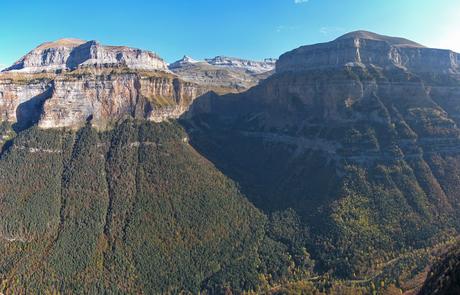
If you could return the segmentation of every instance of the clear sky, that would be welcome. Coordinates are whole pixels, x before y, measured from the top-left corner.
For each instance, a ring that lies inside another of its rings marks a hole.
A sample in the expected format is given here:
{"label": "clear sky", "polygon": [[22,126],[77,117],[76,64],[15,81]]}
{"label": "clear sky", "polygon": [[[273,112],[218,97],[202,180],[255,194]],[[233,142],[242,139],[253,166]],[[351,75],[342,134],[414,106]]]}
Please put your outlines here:
{"label": "clear sky", "polygon": [[362,29],[384,34],[405,37],[431,47],[450,48],[460,52],[460,0],[454,0],[180,0],[72,0],[0,0],[0,67],[10,64],[41,43],[65,37],[71,37],[89,40],[98,40],[105,44],[130,46],[155,51],[170,63],[186,54],[198,59],[220,55],[225,55],[253,59],[262,59],[266,57],[277,57],[282,53],[302,45],[328,41],[350,31]]}

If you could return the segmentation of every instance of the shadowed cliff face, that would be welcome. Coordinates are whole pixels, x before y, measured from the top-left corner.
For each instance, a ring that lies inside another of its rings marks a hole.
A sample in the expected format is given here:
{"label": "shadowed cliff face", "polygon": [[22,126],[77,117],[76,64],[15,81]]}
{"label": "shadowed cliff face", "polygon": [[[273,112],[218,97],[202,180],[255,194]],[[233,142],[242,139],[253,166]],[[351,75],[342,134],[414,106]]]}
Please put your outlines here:
{"label": "shadowed cliff face", "polygon": [[460,247],[458,244],[451,249],[448,249],[447,253],[443,254],[437,262],[431,267],[426,280],[419,294],[420,295],[454,295],[460,293]]}
{"label": "shadowed cliff face", "polygon": [[19,132],[24,130],[38,123],[43,112],[44,105],[46,100],[52,96],[52,85],[46,91],[18,105],[16,112],[16,123],[12,125],[15,132]]}
{"label": "shadowed cliff face", "polygon": [[[284,191],[297,190],[294,194],[276,204],[293,206],[302,198],[326,204],[331,201],[324,196],[338,192],[329,192],[334,187],[316,179],[322,169],[329,176],[328,181],[339,183],[347,174],[347,167],[355,165],[368,169],[384,163],[395,163],[415,160],[423,163],[435,154],[455,157],[460,152],[458,148],[460,131],[457,126],[459,115],[458,108],[449,108],[460,100],[460,83],[445,76],[446,86],[436,85],[430,87],[427,81],[402,71],[378,72],[357,67],[328,70],[280,73],[266,80],[258,86],[243,94],[222,96],[212,95],[198,99],[185,117],[189,118],[190,130],[197,138],[197,147],[203,149],[223,167],[227,167],[240,181],[249,183],[248,188],[253,189],[252,183],[245,178],[270,173],[270,178],[258,177],[257,187],[263,188],[263,195],[285,195]],[[300,187],[291,177],[299,178],[292,166],[300,165],[303,173]],[[446,191],[436,190],[440,200],[446,201]],[[271,209],[273,204],[261,198],[260,205]],[[457,195],[448,194],[451,199],[451,206],[456,206]],[[256,145],[251,149],[243,148],[243,144]],[[433,196],[430,188],[426,196]],[[224,163],[229,157],[233,159],[228,163]],[[210,140],[208,133],[216,137]],[[271,165],[275,165],[275,169],[268,170]],[[233,155],[220,154],[227,151]],[[311,206],[307,211],[316,211]],[[434,204],[442,208],[443,204]],[[263,155],[253,153],[268,153]]]}
{"label": "shadowed cliff face", "polygon": [[[282,56],[277,64],[276,74],[244,93],[221,96],[211,95],[197,99],[184,117],[184,124],[190,132],[192,145],[240,184],[243,190],[258,207],[270,212],[290,207],[295,209],[312,230],[313,235],[311,248],[325,270],[332,270],[339,275],[364,277],[369,270],[377,268],[377,257],[395,257],[407,249],[429,247],[447,238],[460,229],[459,211],[460,135],[460,81],[456,72],[455,55],[438,50],[425,48],[409,41],[380,36],[366,37],[353,34],[326,44],[301,48]],[[401,55],[400,63],[388,56],[392,50]],[[422,261],[417,259],[416,268],[423,269]]]}
{"label": "shadowed cliff face", "polygon": [[0,74],[0,113],[1,121],[14,123],[18,121],[17,117],[18,113],[24,114],[22,111],[17,112],[19,105],[28,106],[36,104],[34,103],[27,104],[28,100],[38,101],[43,101],[44,97],[49,96],[49,92],[52,86],[52,81],[55,75],[43,75],[29,76],[4,74]]}

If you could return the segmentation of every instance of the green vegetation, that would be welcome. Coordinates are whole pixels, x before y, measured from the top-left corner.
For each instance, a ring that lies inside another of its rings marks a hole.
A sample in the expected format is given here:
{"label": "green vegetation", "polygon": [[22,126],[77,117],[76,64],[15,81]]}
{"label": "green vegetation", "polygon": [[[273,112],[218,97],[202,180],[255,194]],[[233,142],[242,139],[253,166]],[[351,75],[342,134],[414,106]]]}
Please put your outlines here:
{"label": "green vegetation", "polygon": [[[321,123],[322,108],[307,110],[298,95],[287,96],[265,113],[249,113],[232,120],[231,116],[202,115],[182,124],[190,131],[188,135],[177,122],[158,124],[130,119],[113,123],[104,131],[93,129],[89,124],[77,131],[28,129],[15,134],[7,123],[1,126],[3,152],[0,161],[0,254],[1,292],[8,293],[172,293],[201,293],[215,294],[252,292],[270,294],[400,294],[401,290],[412,290],[438,252],[454,242],[460,228],[458,193],[460,189],[460,158],[456,150],[460,141],[455,123],[430,99],[423,97],[416,103],[397,97],[384,98],[377,92],[360,101],[349,100],[337,106],[337,114],[344,115],[343,122]],[[332,73],[326,79],[350,79],[361,82],[420,82],[418,78],[400,72],[390,75],[377,69],[361,70],[348,69]],[[323,85],[324,73],[309,73],[301,82]],[[253,88],[237,108],[257,111],[248,95],[259,95]],[[278,78],[284,83],[293,78],[290,73]],[[294,114],[282,109],[283,103],[294,109]],[[230,95],[231,104],[237,104],[238,95]],[[450,101],[439,99],[440,104],[451,105]],[[168,104],[160,99],[157,104]]]}
{"label": "green vegetation", "polygon": [[268,289],[282,282],[312,278],[314,264],[305,246],[309,230],[304,228],[295,212],[291,210],[274,214],[267,218],[243,197],[234,183],[219,172],[183,140],[187,136],[177,123],[156,124],[142,121],[126,120],[111,131],[100,133],[88,125],[77,132],[61,130],[42,130],[34,127],[18,134],[0,159],[0,199],[0,275],[3,282],[2,292],[26,293],[30,292],[95,293],[169,293],[206,291],[213,293]]}
{"label": "green vegetation", "polygon": [[8,80],[15,83],[16,84],[20,84],[24,85],[33,83],[48,82],[54,79],[57,76],[53,73],[36,73],[32,74],[28,73],[27,74],[16,72],[4,72],[0,73],[0,79]]}
{"label": "green vegetation", "polygon": [[6,122],[2,122],[1,124],[0,122],[0,149],[2,152],[6,149],[7,149],[9,144],[11,144],[11,140],[16,136],[16,134],[11,124]]}
{"label": "green vegetation", "polygon": [[[460,170],[458,115],[458,101],[440,93],[427,94],[423,85],[436,85],[436,81],[423,81],[421,77],[400,70],[388,71],[384,69],[352,67],[343,70],[331,69],[276,74],[243,95],[216,97],[204,102],[213,107],[210,113],[197,114],[191,119],[182,122],[190,134],[192,145],[222,171],[240,185],[243,193],[259,208],[268,215],[290,208],[294,209],[303,227],[309,231],[302,243],[316,263],[315,271],[322,275],[328,274],[331,281],[339,279],[346,281],[348,286],[369,287],[371,283],[378,288],[381,282],[408,290],[407,283],[420,275],[432,261],[439,246],[452,243],[458,235],[460,228],[459,210]],[[370,91],[360,98],[361,85],[376,85],[365,89]]]}

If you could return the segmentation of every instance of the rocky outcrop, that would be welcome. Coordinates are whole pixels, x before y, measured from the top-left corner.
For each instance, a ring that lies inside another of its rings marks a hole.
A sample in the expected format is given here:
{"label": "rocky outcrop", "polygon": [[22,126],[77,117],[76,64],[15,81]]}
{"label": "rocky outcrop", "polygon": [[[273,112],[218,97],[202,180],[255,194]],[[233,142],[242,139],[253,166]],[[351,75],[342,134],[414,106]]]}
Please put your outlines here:
{"label": "rocky outcrop", "polygon": [[62,127],[77,128],[89,120],[95,125],[102,128],[115,121],[126,116],[146,119],[158,122],[178,117],[187,110],[193,100],[208,90],[193,83],[183,81],[171,74],[163,72],[141,71],[124,68],[87,68],[58,74],[42,74],[6,73],[0,74],[0,120],[13,123],[20,130],[26,128],[36,123],[42,128],[58,128]]}
{"label": "rocky outcrop", "polygon": [[159,122],[172,118],[176,118],[186,111],[193,100],[211,89],[189,82],[183,81],[169,71],[165,62],[152,52],[127,47],[102,45],[95,41],[86,41],[75,39],[62,39],[57,41],[42,44],[0,74],[0,119],[13,123],[18,131],[37,123],[42,128],[58,128],[62,127],[77,128],[89,120],[96,126],[103,128],[115,121],[126,116],[146,119]]}
{"label": "rocky outcrop", "polygon": [[405,125],[413,127],[425,135],[433,133],[437,126],[440,133],[451,132],[458,133],[456,127],[460,122],[460,109],[458,105],[460,98],[460,77],[457,71],[457,65],[454,61],[459,55],[452,52],[445,57],[446,50],[430,49],[412,41],[400,38],[384,36],[368,32],[359,31],[347,34],[331,42],[303,47],[282,55],[277,63],[276,73],[245,93],[217,98],[209,96],[195,103],[190,113],[216,112],[235,117],[251,116],[252,112],[257,114],[258,125],[268,129],[300,128],[310,122],[326,122],[337,125],[363,121],[370,123],[390,124],[395,120],[406,120]]}
{"label": "rocky outcrop", "polygon": [[102,45],[96,41],[87,41],[76,39],[61,39],[40,45],[0,74],[0,119],[14,124],[18,131],[37,123],[41,128],[78,127],[90,119],[96,126],[103,127],[125,116],[131,116],[159,122],[182,115],[194,99],[208,91],[215,91],[219,93],[239,92],[257,84],[266,71],[272,69],[274,62],[255,62],[221,57],[210,60],[199,62],[187,57],[169,66],[180,78],[170,72],[165,62],[153,52],[121,46],[110,46]]}
{"label": "rocky outcrop", "polygon": [[168,68],[172,70],[174,69],[178,69],[191,64],[195,64],[203,61],[200,61],[196,60],[189,56],[185,55],[184,55],[182,59],[179,60],[168,65]]}
{"label": "rocky outcrop", "polygon": [[267,59],[264,61],[253,61],[219,56],[211,59],[206,59],[203,61],[198,61],[185,55],[184,58],[169,65],[169,69],[183,79],[192,82],[212,88],[215,92],[241,92],[250,88],[258,84],[260,80],[265,79],[273,73],[275,63],[275,59]]}
{"label": "rocky outcrop", "polygon": [[39,122],[39,127],[44,128],[69,127],[79,126],[88,120],[92,120],[94,124],[101,126],[127,116],[146,119],[159,122],[171,118],[177,118],[186,110],[194,98],[200,95],[204,90],[190,83],[181,81],[172,75],[153,73],[127,72],[126,73],[114,71],[100,70],[95,72],[71,73],[59,76],[54,81],[52,96],[45,102],[42,116]]}
{"label": "rocky outcrop", "polygon": [[26,114],[28,110],[37,103],[43,102],[45,98],[49,97],[54,75],[30,75],[8,74],[0,74],[0,117],[2,121],[15,122],[28,118],[30,114]]}
{"label": "rocky outcrop", "polygon": [[[367,266],[359,261],[374,263],[375,257],[385,257],[379,253],[401,253],[432,246],[443,239],[443,231],[455,228],[450,236],[458,234],[460,202],[460,79],[452,56],[459,57],[447,51],[425,48],[411,41],[361,32],[350,34],[329,43],[303,47],[281,56],[275,74],[244,93],[221,96],[209,95],[196,100],[185,117],[192,145],[240,184],[242,188],[257,206],[269,212],[291,207],[305,220],[313,235],[321,262],[345,276],[356,275],[366,278]],[[427,265],[417,259],[421,270]],[[352,260],[343,261],[344,255]]]}
{"label": "rocky outcrop", "polygon": [[39,46],[30,52],[10,67],[3,71],[16,71],[28,73],[53,72],[67,70],[73,70],[80,67],[96,66],[103,67],[111,66],[126,67],[133,69],[148,70],[156,70],[167,71],[167,65],[159,56],[152,52],[123,46],[105,46],[96,41],[85,41],[77,39],[61,39],[54,42],[45,43]]}
{"label": "rocky outcrop", "polygon": [[322,68],[339,68],[345,66],[372,66],[387,69],[399,68],[413,72],[420,73],[430,73],[459,74],[460,66],[460,55],[450,50],[432,49],[406,39],[393,37],[384,36],[373,33],[362,31],[357,31],[345,35],[333,41],[309,46],[304,46],[282,55],[277,63],[276,68],[277,72],[296,71],[301,71]]}

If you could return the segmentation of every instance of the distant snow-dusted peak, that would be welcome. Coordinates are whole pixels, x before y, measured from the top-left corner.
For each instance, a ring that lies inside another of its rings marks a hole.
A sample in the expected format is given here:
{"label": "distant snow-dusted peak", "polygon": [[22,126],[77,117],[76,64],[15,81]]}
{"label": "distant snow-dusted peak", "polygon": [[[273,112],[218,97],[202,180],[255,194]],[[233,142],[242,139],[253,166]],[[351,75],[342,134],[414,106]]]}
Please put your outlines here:
{"label": "distant snow-dusted peak", "polygon": [[184,80],[202,85],[217,87],[230,88],[240,92],[243,89],[247,89],[255,85],[262,79],[264,79],[271,75],[274,71],[276,59],[266,59],[263,61],[254,61],[242,59],[223,56],[219,56],[198,61],[188,56],[184,56],[183,58],[173,63],[168,66],[170,70]]}
{"label": "distant snow-dusted peak", "polygon": [[184,54],[183,58],[173,63],[169,64],[169,68],[171,69],[178,68],[182,67],[186,65],[199,63],[201,61],[196,60],[189,56],[185,55]]}
{"label": "distant snow-dusted peak", "polygon": [[224,68],[232,70],[247,72],[250,74],[260,74],[274,70],[276,63],[277,59],[269,58],[265,59],[262,61],[255,61],[237,58],[223,56],[219,56],[212,58],[207,58],[203,61],[198,61],[186,55],[183,58],[173,63],[169,64],[169,69],[172,70],[180,69],[192,65],[196,64],[215,67],[218,68]]}
{"label": "distant snow-dusted peak", "polygon": [[197,63],[198,61],[189,56],[185,55],[182,60],[183,62],[192,63]]}
{"label": "distant snow-dusted peak", "polygon": [[266,59],[263,61],[255,61],[236,58],[223,56],[218,56],[210,59],[205,59],[206,62],[212,65],[216,66],[233,68],[238,69],[243,69],[256,74],[261,73],[267,72],[275,69],[276,59]]}

